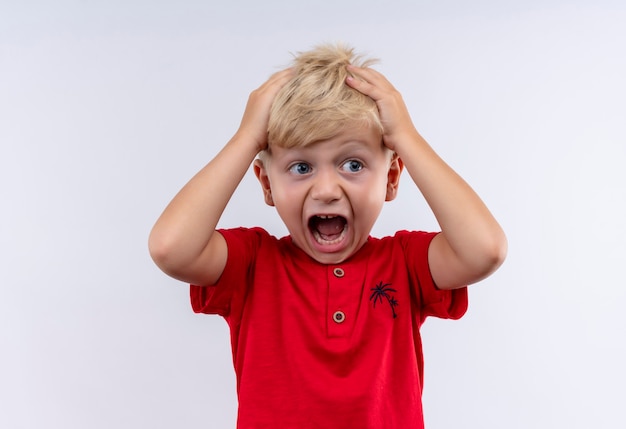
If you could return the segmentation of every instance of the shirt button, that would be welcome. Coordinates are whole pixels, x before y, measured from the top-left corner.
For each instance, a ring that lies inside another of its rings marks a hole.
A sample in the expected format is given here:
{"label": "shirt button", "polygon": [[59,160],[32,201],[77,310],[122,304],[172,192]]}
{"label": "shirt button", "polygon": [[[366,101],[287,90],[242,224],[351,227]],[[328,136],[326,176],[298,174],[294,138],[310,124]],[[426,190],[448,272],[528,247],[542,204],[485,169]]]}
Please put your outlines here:
{"label": "shirt button", "polygon": [[344,270],[341,268],[334,268],[333,273],[336,277],[340,278],[344,276],[345,274]]}
{"label": "shirt button", "polygon": [[343,323],[345,320],[345,314],[341,311],[336,311],[333,315],[333,320],[337,323]]}

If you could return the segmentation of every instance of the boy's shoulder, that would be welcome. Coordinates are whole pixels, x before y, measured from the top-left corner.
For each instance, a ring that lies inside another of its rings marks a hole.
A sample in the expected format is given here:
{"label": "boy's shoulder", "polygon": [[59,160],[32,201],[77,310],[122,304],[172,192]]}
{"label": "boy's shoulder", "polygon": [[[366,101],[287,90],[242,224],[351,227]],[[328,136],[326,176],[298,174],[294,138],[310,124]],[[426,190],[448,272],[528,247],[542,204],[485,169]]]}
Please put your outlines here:
{"label": "boy's shoulder", "polygon": [[433,238],[438,234],[438,232],[420,231],[400,230],[391,235],[379,237],[369,237],[367,245],[382,248],[399,245],[405,249],[409,247],[428,247]]}
{"label": "boy's shoulder", "polygon": [[[273,235],[262,227],[238,227],[218,230],[226,240],[233,256],[242,251],[250,252],[252,254],[262,254],[273,257],[294,259],[311,259],[308,255],[294,244],[290,235],[279,237]],[[400,249],[405,253],[421,253],[424,257],[432,240],[438,233],[436,232],[400,230],[391,235],[379,237],[369,236],[367,242],[353,255],[348,259],[355,260],[365,257],[370,258],[389,258],[394,248]]]}
{"label": "boy's shoulder", "polygon": [[388,235],[377,238],[375,237],[369,237],[372,239],[382,241],[396,241],[419,240],[431,240],[438,232],[418,230],[398,230],[392,235]]}

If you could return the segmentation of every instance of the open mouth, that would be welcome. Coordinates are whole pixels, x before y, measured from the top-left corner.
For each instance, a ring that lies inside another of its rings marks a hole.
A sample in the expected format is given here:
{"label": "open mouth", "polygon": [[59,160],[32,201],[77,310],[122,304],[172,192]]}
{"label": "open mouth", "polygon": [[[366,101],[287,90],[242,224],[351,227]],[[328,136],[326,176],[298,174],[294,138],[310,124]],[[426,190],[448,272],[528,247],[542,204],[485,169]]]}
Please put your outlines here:
{"label": "open mouth", "polygon": [[330,245],[339,243],[344,238],[347,224],[347,220],[343,216],[325,215],[318,215],[316,216],[312,216],[309,220],[309,227],[317,243],[324,245]]}

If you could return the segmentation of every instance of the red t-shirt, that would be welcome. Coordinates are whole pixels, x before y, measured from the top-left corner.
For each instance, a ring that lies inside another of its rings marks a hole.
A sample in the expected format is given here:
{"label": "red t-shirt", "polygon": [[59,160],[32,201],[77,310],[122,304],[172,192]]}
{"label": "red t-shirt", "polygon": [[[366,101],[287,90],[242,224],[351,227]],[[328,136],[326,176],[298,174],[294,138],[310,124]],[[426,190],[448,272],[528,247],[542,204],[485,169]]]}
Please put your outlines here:
{"label": "red t-shirt", "polygon": [[419,329],[427,316],[457,319],[465,313],[467,306],[467,288],[445,291],[435,288],[428,266],[428,247],[435,233],[399,231],[395,236],[380,239],[372,238],[350,259],[338,265],[324,265],[315,261],[294,245],[288,236],[278,240],[260,228],[246,229],[221,230],[228,246],[228,258],[224,272],[216,285],[203,287],[191,286],[191,301],[194,312],[221,314],[229,324],[239,404],[238,429],[339,429],[424,428],[421,399],[423,368],[422,346]]}

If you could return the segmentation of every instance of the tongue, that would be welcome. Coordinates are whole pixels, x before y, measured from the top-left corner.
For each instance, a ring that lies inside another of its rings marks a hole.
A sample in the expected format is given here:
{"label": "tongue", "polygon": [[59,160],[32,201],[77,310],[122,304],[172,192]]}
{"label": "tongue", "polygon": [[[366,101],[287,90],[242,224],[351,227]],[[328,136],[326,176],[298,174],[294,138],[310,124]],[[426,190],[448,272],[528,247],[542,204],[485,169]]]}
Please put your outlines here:
{"label": "tongue", "polygon": [[334,217],[332,218],[323,219],[321,218],[316,218],[316,223],[315,227],[321,236],[326,240],[331,240],[339,235],[344,230],[345,220],[341,217]]}

